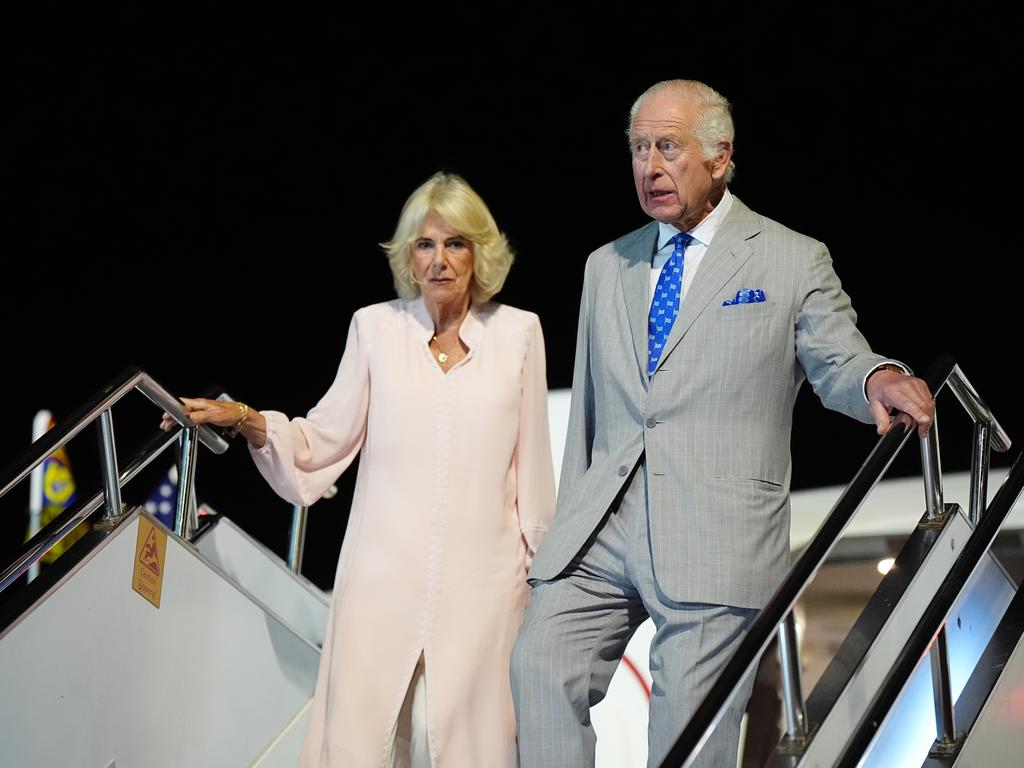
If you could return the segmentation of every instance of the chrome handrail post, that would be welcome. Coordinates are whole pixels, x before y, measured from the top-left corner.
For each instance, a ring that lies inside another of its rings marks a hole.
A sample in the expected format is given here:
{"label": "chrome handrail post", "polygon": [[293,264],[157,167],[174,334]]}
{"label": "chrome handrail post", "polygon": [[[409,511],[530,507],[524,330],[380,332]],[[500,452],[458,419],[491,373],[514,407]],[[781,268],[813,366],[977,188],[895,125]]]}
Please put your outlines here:
{"label": "chrome handrail post", "polygon": [[938,435],[938,413],[937,408],[933,416],[933,420],[926,436],[920,439],[921,460],[928,520],[935,521],[941,517],[944,507]]}
{"label": "chrome handrail post", "polygon": [[792,608],[778,626],[778,651],[782,676],[783,699],[788,735],[790,739],[800,741],[805,740],[808,734],[806,706],[802,689],[801,668],[794,612]]}
{"label": "chrome handrail post", "polygon": [[113,428],[111,409],[108,407],[99,414],[99,436],[101,467],[104,491],[105,510],[99,524],[106,527],[117,523],[122,514],[122,507],[116,449]]}
{"label": "chrome handrail post", "polygon": [[294,505],[293,507],[287,564],[291,571],[297,574],[301,573],[302,562],[304,553],[304,544],[308,511],[308,507],[301,505]]}
{"label": "chrome handrail post", "polygon": [[956,741],[954,708],[950,680],[950,672],[946,624],[943,623],[932,646],[930,654],[935,712],[936,732],[936,739],[938,750],[949,749]]}
{"label": "chrome handrail post", "polygon": [[175,513],[175,533],[180,537],[186,540],[191,540],[191,536],[195,533],[196,526],[192,512],[195,508],[193,501],[194,493],[194,482],[198,448],[197,426],[187,426],[182,429],[180,457],[178,471],[178,490]]}
{"label": "chrome handrail post", "polygon": [[991,447],[990,443],[991,423],[984,421],[977,421],[974,427],[974,448],[971,462],[970,481],[969,518],[972,525],[976,527],[987,504],[987,488]]}

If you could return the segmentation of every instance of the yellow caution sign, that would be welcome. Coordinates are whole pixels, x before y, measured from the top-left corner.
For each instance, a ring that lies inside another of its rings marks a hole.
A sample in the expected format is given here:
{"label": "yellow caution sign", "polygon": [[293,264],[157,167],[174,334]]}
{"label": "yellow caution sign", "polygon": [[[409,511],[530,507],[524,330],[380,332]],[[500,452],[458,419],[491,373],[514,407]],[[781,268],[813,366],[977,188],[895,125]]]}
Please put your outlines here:
{"label": "yellow caution sign", "polygon": [[159,609],[161,595],[164,569],[167,535],[154,524],[150,518],[140,514],[133,572],[132,588]]}

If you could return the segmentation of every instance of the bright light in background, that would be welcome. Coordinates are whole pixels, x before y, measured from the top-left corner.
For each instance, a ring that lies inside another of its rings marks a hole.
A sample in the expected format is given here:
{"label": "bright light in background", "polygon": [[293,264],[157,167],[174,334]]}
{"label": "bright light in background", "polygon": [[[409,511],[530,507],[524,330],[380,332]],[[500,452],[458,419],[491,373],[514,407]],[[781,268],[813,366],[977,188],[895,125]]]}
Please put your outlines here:
{"label": "bright light in background", "polygon": [[895,559],[890,557],[891,558],[885,558],[879,561],[877,565],[877,569],[880,574],[885,575],[891,570],[894,564]]}

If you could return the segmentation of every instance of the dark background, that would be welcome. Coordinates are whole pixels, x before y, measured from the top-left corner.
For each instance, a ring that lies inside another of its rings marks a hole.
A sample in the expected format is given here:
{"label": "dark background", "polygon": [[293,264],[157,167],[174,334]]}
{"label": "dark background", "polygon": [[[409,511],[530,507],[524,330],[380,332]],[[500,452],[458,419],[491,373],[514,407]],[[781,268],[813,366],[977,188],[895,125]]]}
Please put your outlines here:
{"label": "dark background", "polygon": [[[499,300],[538,312],[546,332],[549,387],[569,388],[583,264],[590,250],[646,222],[633,191],[623,131],[629,105],[649,84],[672,76],[709,82],[735,104],[737,176],[730,188],[753,209],[826,242],[872,346],[923,373],[938,353],[952,353],[1012,436],[1022,435],[1011,362],[1017,351],[1017,249],[1010,236],[1020,164],[1015,122],[1019,46],[1008,20],[983,4],[910,11],[889,6],[773,3],[761,7],[617,6],[612,13],[489,5],[485,20],[429,8],[412,16],[392,6],[365,9],[364,22],[291,10],[265,14],[213,4],[189,17],[133,8],[69,18],[65,12],[24,15],[3,25],[10,58],[4,85],[5,260],[0,295],[5,401],[0,466],[8,465],[30,440],[31,417],[41,407],[63,418],[128,366],[139,366],[176,395],[193,395],[218,385],[256,407],[301,414],[313,405],[332,380],[354,308],[393,297],[390,272],[377,244],[389,238],[406,195],[438,168],[461,173],[482,194],[518,257]],[[799,400],[793,439],[794,489],[849,481],[874,441],[874,430],[826,411],[806,389]],[[281,553],[285,551],[291,508],[269,491],[238,443],[225,456],[200,458],[199,496]],[[334,573],[355,471],[339,480],[339,496],[312,508],[305,573],[325,587]],[[939,397],[945,468],[968,469],[970,425],[950,394]],[[4,553],[17,549],[28,486],[2,506]],[[81,486],[95,481],[95,437],[77,438],[68,451]],[[144,404],[115,421],[127,434],[155,428],[160,411]],[[918,472],[913,445],[892,474]],[[993,462],[1008,466],[1015,450]]]}

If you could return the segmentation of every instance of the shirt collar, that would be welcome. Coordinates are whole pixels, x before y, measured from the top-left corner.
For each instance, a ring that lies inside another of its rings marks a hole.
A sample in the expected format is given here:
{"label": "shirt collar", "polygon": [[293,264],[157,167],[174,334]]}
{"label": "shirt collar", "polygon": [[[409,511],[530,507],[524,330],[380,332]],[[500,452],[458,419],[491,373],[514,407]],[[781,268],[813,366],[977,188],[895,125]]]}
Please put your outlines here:
{"label": "shirt collar", "polygon": [[[721,200],[715,208],[688,233],[696,242],[706,247],[710,245],[714,236],[732,205],[733,197],[726,186]],[[681,231],[673,225],[659,222],[659,233],[656,250],[660,250],[668,245],[672,238]]]}

